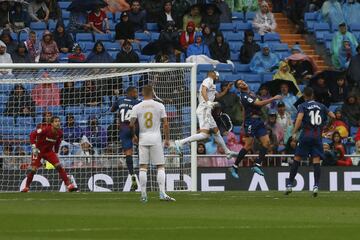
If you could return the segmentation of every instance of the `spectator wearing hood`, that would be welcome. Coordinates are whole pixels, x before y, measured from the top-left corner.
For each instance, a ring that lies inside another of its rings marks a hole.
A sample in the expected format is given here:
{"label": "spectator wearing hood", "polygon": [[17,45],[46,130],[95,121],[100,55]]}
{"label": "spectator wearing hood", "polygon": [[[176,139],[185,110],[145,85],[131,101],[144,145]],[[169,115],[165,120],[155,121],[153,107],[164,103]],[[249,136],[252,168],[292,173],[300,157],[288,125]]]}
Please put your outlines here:
{"label": "spectator wearing hood", "polygon": [[232,21],[232,15],[231,10],[228,4],[223,0],[214,0],[213,3],[214,4],[215,4],[220,11],[220,22],[223,23],[231,23]]}
{"label": "spectator wearing hood", "polygon": [[140,32],[149,33],[147,30],[146,18],[146,14],[145,10],[142,10],[141,7],[141,1],[139,0],[135,0],[131,2],[131,8],[129,12],[128,11],[129,23],[130,21],[133,25],[133,28],[135,32]]}
{"label": "spectator wearing hood", "polygon": [[39,22],[43,21],[47,22],[48,21],[50,12],[44,1],[45,0],[34,0],[36,1],[31,2],[28,7],[28,12],[32,20],[32,21]]}
{"label": "spectator wearing hood", "polygon": [[181,33],[179,42],[183,49],[184,50],[186,51],[189,46],[190,45],[194,43],[195,35],[195,23],[191,21],[187,23],[186,30]]}
{"label": "spectator wearing hood", "polygon": [[243,64],[249,64],[256,53],[260,51],[260,46],[255,42],[254,37],[254,32],[251,30],[246,30],[245,33],[244,40],[244,44],[241,46],[240,51],[240,62]]}
{"label": "spectator wearing hood", "polygon": [[347,73],[347,77],[348,81],[351,86],[355,86],[360,87],[360,47],[359,45],[356,49],[357,51],[357,55],[354,56],[350,61],[350,62]]}
{"label": "spectator wearing hood", "polygon": [[87,127],[84,130],[83,134],[88,138],[90,142],[93,146],[95,148],[98,150],[106,147],[107,143],[107,134],[106,129],[103,128],[99,125],[98,120],[96,116],[90,116],[89,118]]}
{"label": "spectator wearing hood", "polygon": [[253,21],[253,28],[262,36],[266,34],[266,33],[273,32],[276,28],[277,25],[274,17],[273,13],[270,12],[268,3],[265,1],[263,1],[260,6],[261,8],[256,14],[255,18]]}
{"label": "spectator wearing hood", "polygon": [[102,42],[101,41],[97,41],[94,45],[94,46],[91,53],[88,56],[86,60],[86,63],[112,63],[113,61],[112,57],[110,55],[106,50]]}
{"label": "spectator wearing hood", "polygon": [[311,85],[311,89],[312,87],[314,91],[315,100],[323,104],[328,107],[330,106],[330,104],[331,100],[329,92],[330,93],[329,87],[328,87],[324,78],[320,77],[318,80]]}
{"label": "spectator wearing hood", "polygon": [[[0,39],[0,64],[3,63],[13,63],[10,53],[9,55],[6,51],[6,48],[7,50],[6,44],[2,41]],[[12,72],[12,70],[10,69],[0,69],[0,76],[3,75],[11,74]]]}
{"label": "spectator wearing hood", "polygon": [[348,38],[344,37],[339,53],[339,58],[340,68],[341,70],[345,70],[348,68],[352,57],[356,55],[356,52],[355,47],[350,41]]}
{"label": "spectator wearing hood", "polygon": [[186,31],[187,31],[188,25],[188,23],[192,22],[194,25],[194,31],[198,29],[200,29],[201,25],[202,18],[201,16],[200,9],[199,5],[194,5],[190,8],[190,12],[189,12],[183,16],[183,30]]}
{"label": "spectator wearing hood", "polygon": [[33,63],[33,62],[30,55],[29,54],[26,48],[25,43],[21,42],[20,42],[17,47],[16,51],[13,52],[11,56],[12,58],[13,63]]}
{"label": "spectator wearing hood", "polygon": [[11,29],[10,22],[9,13],[10,7],[9,2],[5,1],[1,2],[0,3],[0,30],[7,29]]}
{"label": "spectator wearing hood", "polygon": [[224,41],[223,33],[219,32],[215,35],[215,42],[212,43],[209,48],[210,50],[210,55],[212,59],[217,60],[222,63],[227,63],[228,60],[230,60],[230,48],[228,43]]}
{"label": "spectator wearing hood", "polygon": [[54,63],[58,62],[59,52],[58,47],[56,43],[53,38],[53,36],[50,31],[46,30],[45,30],[43,34],[43,37],[41,43],[40,62],[45,63]]}
{"label": "spectator wearing hood", "polygon": [[72,53],[68,55],[68,62],[71,63],[85,63],[86,59],[86,56],[82,52],[81,46],[78,44],[74,44],[72,51]]}
{"label": "spectator wearing hood", "polygon": [[74,42],[72,37],[71,34],[67,33],[65,30],[65,25],[61,22],[59,21],[56,25],[55,31],[53,32],[54,40],[57,44],[58,48],[61,53],[69,53],[73,48]]}
{"label": "spectator wearing hood", "polygon": [[14,32],[19,32],[28,28],[30,23],[30,18],[27,11],[24,11],[22,6],[24,5],[21,3],[15,3],[13,10],[10,13],[10,19],[11,27]]}
{"label": "spectator wearing hood", "polygon": [[0,40],[4,42],[6,44],[7,50],[6,50],[10,55],[15,51],[17,47],[17,43],[11,36],[11,32],[9,30],[5,30],[1,33],[0,38]]}
{"label": "spectator wearing hood", "polygon": [[285,136],[284,130],[281,125],[277,122],[277,111],[273,109],[269,109],[268,114],[268,119],[266,123],[266,127],[269,129],[271,129],[272,133],[276,136],[278,144],[285,144],[284,139],[284,134]]}
{"label": "spectator wearing hood", "polygon": [[195,35],[195,42],[188,47],[187,52],[187,57],[189,57],[193,55],[204,55],[210,58],[210,52],[208,46],[202,42],[202,37],[201,33],[197,32]]}
{"label": "spectator wearing hood", "polygon": [[347,25],[349,26],[353,24],[357,24],[359,21],[359,17],[358,15],[360,11],[360,3],[355,0],[346,0],[344,4],[343,2],[342,8],[344,16],[344,19]]}
{"label": "spectator wearing hood", "polygon": [[35,114],[35,105],[31,98],[30,94],[27,92],[24,86],[20,84],[16,84],[14,88],[11,92],[7,103],[6,104],[6,108],[4,114],[4,115],[9,116],[34,116]]}
{"label": "spectator wearing hood", "polygon": [[205,25],[209,26],[212,32],[216,32],[219,30],[220,22],[220,15],[218,11],[216,11],[217,9],[215,5],[207,5],[205,12],[202,17],[202,22],[201,26],[204,27],[204,25]]}
{"label": "spectator wearing hood", "polygon": [[94,148],[94,146],[91,142],[91,140],[89,141],[88,137],[84,135],[81,139],[80,143],[80,147],[75,153],[75,155],[84,156],[90,156],[88,157],[76,158],[74,161],[74,166],[75,168],[80,167],[96,167],[96,162],[94,158],[91,156],[97,156],[98,154],[98,149]]}
{"label": "spectator wearing hood", "polygon": [[181,27],[178,23],[178,18],[176,13],[172,8],[172,1],[168,0],[166,0],[164,3],[163,9],[160,13],[158,24],[160,30],[165,30],[168,22],[174,22],[176,27],[180,29]]}
{"label": "spectator wearing hood", "polygon": [[70,144],[64,141],[62,141],[60,146],[59,155],[60,160],[65,168],[72,168],[74,164],[74,158],[69,157],[67,157],[72,155],[71,153],[70,146],[71,148]]}
{"label": "spectator wearing hood", "polygon": [[63,130],[63,140],[67,142],[72,144],[74,143],[78,143],[80,142],[83,135],[83,129],[76,123],[75,118],[73,114],[67,114],[64,126],[62,130]]}
{"label": "spectator wearing hood", "polygon": [[202,27],[202,31],[203,39],[204,43],[208,45],[209,47],[215,40],[214,34],[211,30],[209,26],[205,25]]}
{"label": "spectator wearing hood", "polygon": [[344,22],[344,13],[343,15],[341,4],[336,0],[328,0],[324,2],[321,9],[321,14],[324,20],[330,24],[330,26],[338,26],[339,24]]}
{"label": "spectator wearing hood", "polygon": [[133,42],[135,38],[135,29],[133,23],[129,21],[128,13],[127,12],[123,12],[121,15],[121,20],[117,25],[116,23],[115,30],[116,34],[115,35],[115,40],[120,40],[121,45],[123,41],[126,40]]}
{"label": "spectator wearing hood", "polygon": [[263,44],[262,49],[261,51],[256,53],[252,59],[250,63],[250,68],[252,72],[260,73],[273,72],[277,67],[279,63],[279,59],[277,55],[271,52],[268,44],[267,43]]}
{"label": "spectator wearing hood", "polygon": [[349,124],[350,126],[355,127],[360,127],[360,106],[357,102],[356,96],[352,94],[349,94],[345,101],[345,105],[344,103],[341,110],[342,112],[342,114]]}
{"label": "spectator wearing hood", "polygon": [[176,26],[174,22],[167,22],[167,24],[166,28],[162,31],[160,32],[159,41],[161,45],[164,49],[169,48],[180,50],[182,49],[179,42],[179,37]]}
{"label": "spectator wearing hood", "polygon": [[344,102],[346,99],[348,95],[349,90],[346,82],[345,77],[341,77],[336,80],[336,84],[332,84],[334,85],[329,87],[332,102]]}
{"label": "spectator wearing hood", "polygon": [[351,45],[355,47],[355,49],[358,45],[358,43],[356,37],[351,33],[347,31],[347,27],[345,23],[343,21],[339,26],[339,31],[335,33],[332,40],[331,45],[330,51],[332,56],[332,64],[333,64],[335,68],[340,69],[341,65],[339,60],[339,56],[341,48],[343,47],[343,43],[344,39],[348,39],[350,41]]}
{"label": "spectator wearing hood", "polygon": [[290,81],[294,83],[294,84],[298,90],[298,96],[301,96],[301,92],[295,78],[294,77],[290,72],[290,68],[287,62],[285,61],[281,61],[280,60],[279,67],[278,71],[274,74],[273,79],[273,80],[277,80],[278,79]]}
{"label": "spectator wearing hood", "polygon": [[130,42],[126,40],[125,40],[122,45],[122,49],[121,50],[117,55],[115,61],[117,63],[139,63],[140,61],[138,54],[134,51]]}
{"label": "spectator wearing hood", "polygon": [[142,2],[146,11],[146,18],[147,22],[152,22],[157,23],[159,20],[159,12],[160,14],[163,8],[163,0],[147,0]]}

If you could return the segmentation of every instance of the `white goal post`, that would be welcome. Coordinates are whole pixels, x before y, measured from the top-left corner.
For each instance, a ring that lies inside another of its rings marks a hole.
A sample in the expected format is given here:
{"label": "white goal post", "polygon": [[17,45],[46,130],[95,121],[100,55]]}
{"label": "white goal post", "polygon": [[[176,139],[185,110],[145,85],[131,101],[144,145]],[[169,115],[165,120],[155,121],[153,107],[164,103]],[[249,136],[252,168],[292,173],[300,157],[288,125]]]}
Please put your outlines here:
{"label": "white goal post", "polygon": [[[120,151],[122,145],[117,136],[120,127],[117,120],[121,115],[110,111],[111,107],[119,98],[126,96],[126,89],[130,86],[136,87],[140,94],[142,86],[149,84],[153,86],[156,98],[164,104],[168,114],[170,123],[170,137],[172,142],[177,139],[186,137],[196,133],[197,127],[196,111],[197,103],[197,73],[196,64],[190,63],[173,63],[169,64],[147,63],[132,64],[102,63],[91,64],[83,63],[79,64],[0,64],[0,191],[18,191],[24,183],[31,159],[30,154],[29,133],[46,120],[49,114],[59,115],[63,125],[69,124],[66,141],[60,147],[67,146],[70,155],[59,155],[60,161],[64,163],[69,176],[75,183],[84,187],[83,191],[127,191],[127,185],[129,181],[124,156]],[[173,147],[165,151],[167,161],[166,165],[168,177],[167,182],[172,181],[170,190],[186,190],[197,191],[197,158],[196,143],[192,143],[190,147],[185,148],[183,157],[176,155]],[[34,191],[61,191],[65,189],[55,170],[44,161],[43,169],[39,170],[30,189]],[[156,175],[150,172],[150,190],[156,190]],[[134,146],[134,164],[137,169],[137,150]],[[68,122],[72,115],[77,129]],[[178,187],[174,187],[174,181],[184,181]],[[99,129],[107,133],[102,135]]]}

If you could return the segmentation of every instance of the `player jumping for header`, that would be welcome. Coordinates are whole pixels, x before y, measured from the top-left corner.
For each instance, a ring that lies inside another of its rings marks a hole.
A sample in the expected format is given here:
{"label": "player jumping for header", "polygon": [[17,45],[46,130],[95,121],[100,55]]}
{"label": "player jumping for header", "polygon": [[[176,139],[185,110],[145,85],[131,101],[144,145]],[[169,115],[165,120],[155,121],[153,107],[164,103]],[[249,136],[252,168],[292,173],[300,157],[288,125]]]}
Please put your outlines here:
{"label": "player jumping for header", "polygon": [[175,143],[176,150],[179,155],[182,155],[182,148],[184,144],[189,143],[196,141],[200,141],[209,138],[211,131],[213,132],[214,139],[216,143],[220,145],[224,150],[228,159],[238,154],[229,150],[226,145],[221,135],[218,127],[212,115],[212,110],[217,104],[214,99],[220,98],[226,94],[232,86],[230,82],[221,93],[217,93],[216,88],[215,82],[219,79],[218,73],[214,71],[209,71],[206,79],[204,79],[200,87],[199,92],[199,104],[196,112],[199,122],[200,132],[187,138],[180,140],[176,140]]}
{"label": "player jumping for header", "polygon": [[256,173],[262,176],[264,175],[261,165],[264,160],[270,145],[270,141],[268,133],[263,121],[260,119],[261,113],[261,108],[266,105],[276,100],[280,100],[281,96],[277,95],[269,99],[263,100],[259,100],[254,93],[250,91],[249,86],[242,80],[236,80],[235,83],[236,88],[240,90],[241,94],[241,102],[244,108],[244,115],[245,113],[244,121],[245,141],[245,145],[240,151],[234,164],[230,169],[230,171],[233,177],[239,179],[238,171],[238,167],[240,163],[248,152],[250,149],[251,151],[254,141],[254,137],[258,138],[261,144],[259,154],[259,156],[256,160],[253,167],[251,169]]}
{"label": "player jumping for header", "polygon": [[132,183],[131,187],[131,191],[135,191],[138,188],[136,180],[136,176],[133,169],[133,146],[132,139],[131,130],[129,126],[130,122],[130,118],[131,112],[134,106],[140,102],[141,100],[138,99],[138,93],[136,88],[132,86],[127,88],[127,94],[126,98],[120,99],[114,103],[111,109],[111,112],[114,112],[118,110],[120,121],[120,128],[119,137],[122,143],[122,144],[126,158],[126,162],[129,174],[131,175],[131,179]]}
{"label": "player jumping for header", "polygon": [[314,170],[314,178],[313,195],[315,198],[318,194],[320,175],[320,159],[323,158],[322,130],[326,122],[328,116],[333,119],[335,119],[334,113],[329,111],[326,106],[313,100],[313,89],[309,87],[305,87],[303,94],[306,101],[298,106],[298,112],[294,128],[293,127],[292,135],[293,139],[296,139],[296,134],[301,127],[302,131],[300,134],[298,143],[295,152],[295,156],[290,172],[289,183],[287,186],[285,194],[287,195],[291,193],[297,171],[301,160],[310,156],[312,159]]}
{"label": "player jumping for header", "polygon": [[59,117],[53,116],[50,121],[50,125],[45,125],[32,132],[30,135],[30,141],[32,145],[32,154],[31,171],[27,175],[26,185],[22,190],[22,192],[28,192],[30,188],[30,185],[37,170],[41,165],[41,158],[49,162],[58,170],[60,178],[63,180],[69,192],[76,191],[78,190],[74,185],[70,183],[67,174],[65,170],[62,166],[57,155],[59,149],[63,134],[62,130],[60,129],[61,123]]}
{"label": "player jumping for header", "polygon": [[[130,126],[132,131],[133,139],[135,143],[139,142],[139,177],[141,192],[141,201],[146,203],[148,199],[146,191],[147,183],[147,170],[150,162],[157,166],[157,181],[159,186],[160,196],[160,200],[169,201],[176,201],[165,193],[165,159],[163,151],[162,138],[160,129],[161,121],[163,124],[163,129],[165,137],[164,146],[169,148],[169,125],[164,105],[153,100],[153,96],[154,92],[152,86],[147,85],[143,87],[142,92],[144,99],[142,102],[133,107],[130,120]],[[139,127],[139,140],[135,133],[135,123],[138,119]]]}

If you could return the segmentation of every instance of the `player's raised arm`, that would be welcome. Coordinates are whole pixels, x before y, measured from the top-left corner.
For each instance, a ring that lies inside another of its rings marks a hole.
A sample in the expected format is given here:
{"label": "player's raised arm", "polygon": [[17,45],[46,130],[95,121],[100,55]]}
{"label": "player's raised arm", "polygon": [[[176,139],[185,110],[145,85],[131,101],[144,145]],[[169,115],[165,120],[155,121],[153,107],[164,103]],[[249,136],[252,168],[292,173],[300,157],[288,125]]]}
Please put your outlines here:
{"label": "player's raised arm", "polygon": [[261,107],[271,103],[272,102],[276,100],[280,100],[283,98],[279,95],[277,95],[269,99],[263,100],[256,99],[254,103],[255,106],[257,106]]}
{"label": "player's raised arm", "polygon": [[215,98],[218,99],[222,97],[226,94],[227,94],[229,90],[230,90],[233,85],[233,83],[229,83],[222,92],[218,93],[215,94]]}

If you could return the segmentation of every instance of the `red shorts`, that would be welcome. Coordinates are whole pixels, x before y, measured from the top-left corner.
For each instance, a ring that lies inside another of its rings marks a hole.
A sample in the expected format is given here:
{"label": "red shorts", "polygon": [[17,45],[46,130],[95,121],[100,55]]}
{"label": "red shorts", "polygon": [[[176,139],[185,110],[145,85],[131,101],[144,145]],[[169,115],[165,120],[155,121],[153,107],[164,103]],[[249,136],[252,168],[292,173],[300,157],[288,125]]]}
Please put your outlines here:
{"label": "red shorts", "polygon": [[48,152],[44,153],[40,153],[37,157],[38,158],[32,157],[32,159],[31,166],[34,167],[38,168],[42,166],[41,163],[41,159],[43,159],[49,162],[54,166],[57,166],[60,162],[55,152]]}

